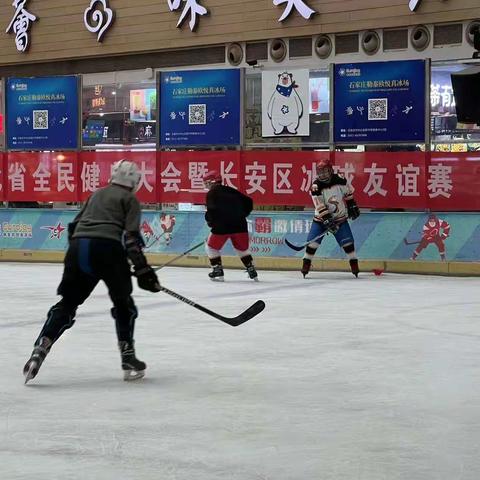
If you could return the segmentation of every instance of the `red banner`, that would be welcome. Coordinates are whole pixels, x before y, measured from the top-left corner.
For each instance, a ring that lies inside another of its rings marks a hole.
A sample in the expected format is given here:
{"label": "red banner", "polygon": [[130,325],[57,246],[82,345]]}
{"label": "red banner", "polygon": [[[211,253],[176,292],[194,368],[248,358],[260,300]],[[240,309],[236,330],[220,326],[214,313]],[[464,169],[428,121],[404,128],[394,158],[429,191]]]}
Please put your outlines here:
{"label": "red banner", "polygon": [[428,173],[426,189],[427,189],[428,200],[427,205],[429,209],[436,211],[450,211],[461,210],[480,211],[480,155],[469,153],[432,153],[428,168]]}
{"label": "red banner", "polygon": [[407,152],[395,153],[373,152],[357,153],[335,152],[335,169],[346,178],[348,182],[354,189],[354,196],[360,206],[378,209],[405,209],[420,210],[425,209],[426,202],[425,187],[425,152]]}
{"label": "red banner", "polygon": [[5,191],[6,187],[5,186],[5,182],[4,173],[5,175],[4,168],[4,155],[1,151],[0,154],[0,201],[2,201],[6,198]]}
{"label": "red banner", "polygon": [[368,152],[362,153],[334,152],[243,151],[165,152],[100,152],[14,153],[0,154],[0,200],[16,201],[65,202],[83,201],[94,191],[108,183],[113,163],[123,158],[136,162],[140,169],[142,176],[138,197],[142,203],[205,203],[205,192],[202,179],[207,171],[216,170],[222,174],[225,184],[238,188],[252,197],[257,205],[311,205],[309,191],[316,174],[316,163],[331,155],[336,169],[354,187],[356,200],[363,208],[450,211],[480,211],[480,153],[438,153],[408,152],[396,153]]}
{"label": "red banner", "polygon": [[5,188],[6,190],[5,181],[4,174],[5,174],[4,170],[5,170],[4,156],[2,152],[0,152],[0,202],[5,199]]}
{"label": "red banner", "polygon": [[158,174],[158,185],[160,185],[160,197],[162,203],[205,203],[206,192],[202,179],[208,171],[215,170],[221,174],[225,184],[241,190],[241,169],[240,165],[241,155],[240,151],[207,151],[193,152],[163,152],[158,154],[159,158],[160,170]]}
{"label": "red banner", "polygon": [[6,154],[7,160],[3,162],[5,170],[4,179],[6,186],[5,190],[8,201],[69,202],[77,201],[78,186],[77,167],[79,155],[75,152],[43,152],[37,153],[20,152]]}
{"label": "red banner", "polygon": [[311,205],[311,199],[309,193],[313,182],[316,176],[316,164],[321,160],[329,158],[329,152],[287,152],[265,151],[248,151],[242,153],[243,181],[243,190],[254,199],[254,203],[258,205]]}
{"label": "red banner", "polygon": [[142,203],[157,203],[158,196],[156,179],[157,173],[157,163],[156,152],[147,151],[147,152],[140,151],[128,152],[121,151],[115,152],[98,152],[82,152],[80,155],[79,178],[80,184],[80,200],[84,201],[96,190],[108,184],[111,174],[111,170],[114,163],[122,159],[127,159],[136,163],[140,169],[141,177],[140,185],[137,196]]}

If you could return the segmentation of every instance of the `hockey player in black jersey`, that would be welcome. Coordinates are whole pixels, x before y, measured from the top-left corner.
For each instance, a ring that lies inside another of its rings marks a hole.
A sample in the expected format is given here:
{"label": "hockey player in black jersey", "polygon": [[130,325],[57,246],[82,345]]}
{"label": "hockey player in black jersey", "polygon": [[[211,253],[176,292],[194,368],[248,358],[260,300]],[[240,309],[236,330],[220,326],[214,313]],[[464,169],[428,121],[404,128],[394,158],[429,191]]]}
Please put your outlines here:
{"label": "hockey player in black jersey", "polygon": [[58,288],[58,294],[63,298],[49,310],[46,321],[35,344],[30,358],[24,368],[25,384],[35,377],[52,346],[66,330],[73,326],[77,309],[90,295],[101,279],[106,284],[113,306],[111,313],[115,321],[124,379],[131,380],[142,378],[147,365],[136,358],[134,346],[134,327],[138,312],[131,296],[132,290],[131,271],[129,261],[133,264],[134,272],[140,288],[153,292],[160,292],[160,285],[156,274],[148,264],[142,250],[144,245],[140,231],[140,205],[134,193],[138,187],[141,177],[138,167],[132,162],[123,160],[114,165],[109,185],[95,192],[88,200],[69,228],[69,247],[65,257],[63,277]]}
{"label": "hockey player in black jersey", "polygon": [[204,182],[208,191],[206,199],[206,211],[205,218],[211,230],[207,242],[206,249],[213,271],[208,275],[212,281],[224,281],[224,275],[221,256],[221,251],[227,241],[230,240],[244,265],[250,278],[258,282],[258,276],[249,247],[249,236],[246,219],[253,209],[253,202],[251,198],[231,187],[222,185],[222,176],[217,172],[211,171],[204,178]]}
{"label": "hockey player in black jersey", "polygon": [[348,257],[352,273],[358,278],[359,266],[355,250],[354,238],[347,218],[354,220],[360,216],[360,211],[353,197],[352,189],[347,185],[346,179],[334,173],[333,168],[329,160],[324,160],[317,165],[317,177],[312,186],[311,195],[315,208],[315,212],[311,230],[308,237],[308,241],[301,271],[304,277],[310,272],[313,258],[323,239],[318,237],[328,231],[334,235],[340,247],[344,250]]}

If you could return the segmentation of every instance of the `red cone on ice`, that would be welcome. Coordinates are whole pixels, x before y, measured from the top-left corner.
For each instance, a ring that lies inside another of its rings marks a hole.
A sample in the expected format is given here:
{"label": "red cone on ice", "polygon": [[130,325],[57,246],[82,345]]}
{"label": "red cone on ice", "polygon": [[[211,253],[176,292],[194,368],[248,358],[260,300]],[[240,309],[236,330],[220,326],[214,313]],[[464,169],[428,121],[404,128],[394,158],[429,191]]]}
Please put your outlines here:
{"label": "red cone on ice", "polygon": [[373,274],[374,272],[375,276],[379,276],[383,274],[384,272],[384,270],[382,269],[373,269]]}

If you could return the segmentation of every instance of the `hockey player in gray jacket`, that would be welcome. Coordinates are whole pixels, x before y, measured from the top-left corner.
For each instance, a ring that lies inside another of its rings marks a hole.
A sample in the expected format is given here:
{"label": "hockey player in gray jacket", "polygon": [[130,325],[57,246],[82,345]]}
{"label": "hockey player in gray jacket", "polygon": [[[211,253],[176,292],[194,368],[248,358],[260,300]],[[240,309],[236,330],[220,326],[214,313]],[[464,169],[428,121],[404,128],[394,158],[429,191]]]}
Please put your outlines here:
{"label": "hockey player in gray jacket", "polygon": [[144,245],[140,230],[141,208],[135,194],[141,178],[138,168],[133,162],[122,160],[114,165],[109,185],[93,193],[75,219],[69,226],[69,247],[65,256],[63,277],[58,288],[58,294],[63,298],[49,310],[45,324],[36,342],[32,353],[24,368],[25,383],[35,377],[52,346],[65,331],[73,326],[77,309],[90,295],[101,279],[106,284],[113,306],[111,313],[115,322],[125,381],[144,377],[146,364],[136,358],[134,347],[134,327],[138,312],[131,296],[132,288],[130,260],[140,288],[153,292],[160,292],[160,285],[156,274],[148,264],[142,250]]}

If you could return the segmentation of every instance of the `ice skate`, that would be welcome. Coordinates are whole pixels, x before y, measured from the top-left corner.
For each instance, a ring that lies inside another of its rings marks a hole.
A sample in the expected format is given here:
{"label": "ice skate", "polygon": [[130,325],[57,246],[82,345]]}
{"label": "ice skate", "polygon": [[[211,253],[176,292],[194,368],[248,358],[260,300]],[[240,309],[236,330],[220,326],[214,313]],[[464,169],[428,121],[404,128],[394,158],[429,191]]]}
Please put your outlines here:
{"label": "ice skate", "polygon": [[223,267],[220,265],[214,265],[213,268],[212,272],[208,274],[210,279],[213,281],[220,282],[224,282],[224,274]]}
{"label": "ice skate", "polygon": [[39,342],[39,345],[36,345],[33,350],[31,356],[25,365],[23,371],[25,378],[25,384],[36,377],[42,364],[46,357],[52,344],[51,340],[46,337],[42,337]]}
{"label": "ice skate", "polygon": [[313,262],[309,259],[304,258],[302,267],[301,272],[302,273],[304,278],[306,278],[306,277],[310,271],[312,263]]}
{"label": "ice skate", "polygon": [[133,342],[129,343],[124,341],[125,342],[119,342],[119,347],[121,354],[122,365],[122,369],[124,372],[124,381],[132,381],[140,379],[145,376],[146,364],[136,358],[134,346]]}
{"label": "ice skate", "polygon": [[350,263],[351,270],[353,274],[357,279],[360,271],[359,268],[358,259],[350,259],[349,263]]}
{"label": "ice skate", "polygon": [[253,263],[247,266],[247,271],[249,278],[257,282],[259,281],[258,276],[258,274],[253,264]]}

